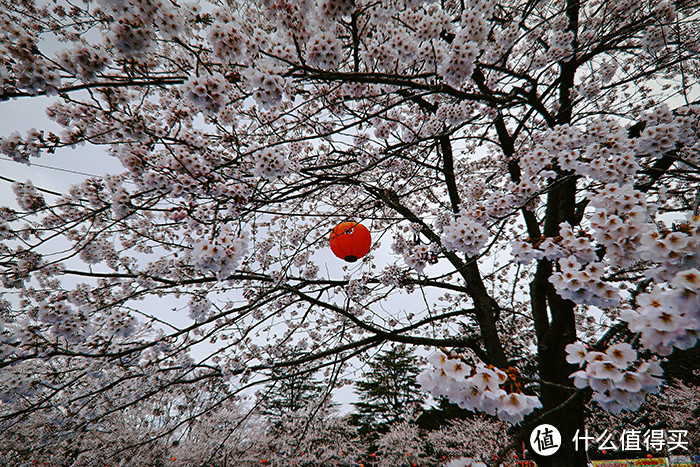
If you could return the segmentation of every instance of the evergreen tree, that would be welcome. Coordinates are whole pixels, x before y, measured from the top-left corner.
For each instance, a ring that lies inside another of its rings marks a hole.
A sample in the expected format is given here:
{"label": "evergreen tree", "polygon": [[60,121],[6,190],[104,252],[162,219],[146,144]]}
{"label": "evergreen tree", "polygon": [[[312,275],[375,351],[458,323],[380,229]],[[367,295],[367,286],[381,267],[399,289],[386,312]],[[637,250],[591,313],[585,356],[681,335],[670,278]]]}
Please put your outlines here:
{"label": "evergreen tree", "polygon": [[[270,375],[274,381],[267,388],[259,393],[261,413],[267,416],[275,427],[280,427],[285,419],[296,415],[303,416],[301,412],[315,402],[320,402],[324,392],[324,385],[314,377],[312,369],[297,366],[289,369],[278,369]],[[289,358],[295,359],[303,354],[297,348]]]}
{"label": "evergreen tree", "polygon": [[369,370],[365,374],[365,379],[355,383],[360,402],[354,403],[357,411],[352,417],[352,421],[360,427],[360,433],[366,433],[373,431],[384,432],[388,430],[389,425],[405,419],[416,409],[422,405],[425,399],[425,394],[419,390],[419,384],[415,381],[420,369],[417,363],[418,358],[402,344],[376,356],[369,364]]}
{"label": "evergreen tree", "polygon": [[438,405],[424,409],[420,415],[416,420],[417,425],[421,428],[430,431],[438,430],[445,426],[448,426],[456,420],[469,420],[479,416],[475,412],[460,408],[457,404],[450,403],[448,398],[440,397],[437,404]]}

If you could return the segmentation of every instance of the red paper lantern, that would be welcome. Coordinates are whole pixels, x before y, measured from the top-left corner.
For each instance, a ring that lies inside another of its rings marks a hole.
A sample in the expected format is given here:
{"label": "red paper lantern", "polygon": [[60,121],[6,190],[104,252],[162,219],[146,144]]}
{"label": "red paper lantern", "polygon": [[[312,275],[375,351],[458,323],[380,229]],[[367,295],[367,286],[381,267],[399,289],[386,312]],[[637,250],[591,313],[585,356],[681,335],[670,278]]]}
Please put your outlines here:
{"label": "red paper lantern", "polygon": [[344,222],[334,227],[330,235],[329,240],[331,249],[336,256],[348,262],[354,262],[366,255],[369,251],[371,246],[371,236],[369,230],[361,224],[354,222]]}

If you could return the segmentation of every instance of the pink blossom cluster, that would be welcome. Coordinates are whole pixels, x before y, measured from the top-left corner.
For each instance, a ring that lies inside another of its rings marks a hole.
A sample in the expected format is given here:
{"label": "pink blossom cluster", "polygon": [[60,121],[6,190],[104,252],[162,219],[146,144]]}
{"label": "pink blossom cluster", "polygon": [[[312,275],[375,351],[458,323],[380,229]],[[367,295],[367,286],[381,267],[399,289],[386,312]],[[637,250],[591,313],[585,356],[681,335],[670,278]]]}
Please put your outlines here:
{"label": "pink blossom cluster", "polygon": [[202,239],[194,244],[191,254],[192,260],[195,268],[203,273],[214,273],[219,280],[225,279],[233,273],[240,261],[247,252],[247,242],[245,236],[239,236],[228,226],[226,225],[221,227],[217,236]]}
{"label": "pink blossom cluster", "polygon": [[641,237],[639,250],[640,256],[644,259],[657,263],[659,265],[646,271],[647,275],[661,281],[670,281],[677,272],[693,268],[700,269],[700,216],[691,216],[685,221],[676,222],[670,229],[664,228],[660,229],[648,229]]}
{"label": "pink blossom cluster", "polygon": [[449,356],[441,352],[436,352],[429,357],[429,362],[432,366],[421,373],[417,379],[422,389],[435,397],[445,397],[462,408],[474,411],[480,411],[498,416],[498,418],[509,423],[518,424],[530,413],[535,409],[543,406],[537,397],[529,396],[517,391],[507,392],[502,388],[513,382],[510,376],[503,370],[478,362],[473,365],[467,364],[464,355]]}
{"label": "pink blossom cluster", "polygon": [[488,239],[489,233],[483,223],[476,220],[466,212],[462,211],[450,224],[444,227],[441,239],[442,244],[447,250],[461,252],[471,256],[477,255]]}
{"label": "pink blossom cluster", "polygon": [[613,413],[619,413],[624,410],[635,411],[645,401],[647,394],[655,394],[659,392],[662,380],[657,378],[663,374],[661,366],[656,362],[645,362],[641,364],[633,371],[628,368],[637,360],[637,353],[629,343],[620,343],[612,345],[605,352],[593,351],[582,343],[578,342],[566,346],[567,362],[580,365],[582,369],[573,373],[574,385],[580,389],[590,386],[594,393],[593,397],[604,409]]}
{"label": "pink blossom cluster", "polygon": [[129,194],[124,187],[119,187],[112,195],[111,199],[112,203],[112,211],[116,219],[120,219],[125,217],[130,214],[132,210],[130,206],[130,198]]}
{"label": "pink blossom cluster", "polygon": [[30,94],[36,94],[43,91],[48,95],[53,95],[60,86],[60,74],[54,65],[41,54],[37,53],[39,39],[24,26],[5,21],[0,29],[0,91],[20,89]]}
{"label": "pink blossom cluster", "polygon": [[489,2],[473,2],[471,7],[464,10],[461,16],[461,28],[456,34],[452,42],[448,53],[439,66],[438,72],[449,86],[461,88],[467,78],[471,77],[474,67],[474,63],[477,57],[481,53],[487,33],[487,21],[492,13],[493,4]]}
{"label": "pink blossom cluster", "polygon": [[354,9],[354,0],[319,0],[319,13],[323,16],[332,19],[349,15]]}
{"label": "pink blossom cluster", "polygon": [[11,288],[21,287],[25,280],[29,279],[31,272],[40,269],[44,264],[42,257],[38,254],[32,251],[23,250],[18,248],[16,253],[17,258],[4,272],[0,277],[1,282],[4,287]]}
{"label": "pink blossom cluster", "polygon": [[640,136],[634,140],[634,150],[640,154],[648,154],[656,158],[660,157],[665,153],[676,148],[677,143],[697,147],[697,137],[700,132],[700,124],[697,116],[700,111],[700,105],[691,105],[673,112],[664,104],[656,107],[644,116],[645,127]]}
{"label": "pink blossom cluster", "polygon": [[[550,46],[547,52],[547,58],[551,61],[562,60],[568,60],[571,56],[573,49],[572,44],[574,39],[574,35],[571,31],[558,30],[554,29],[550,36]],[[565,15],[560,15],[560,17],[565,17]]]}
{"label": "pink blossom cluster", "polygon": [[245,37],[242,35],[241,26],[234,20],[227,16],[223,16],[210,27],[208,37],[215,55],[225,63],[231,65],[236,63],[243,59],[247,50]]}
{"label": "pink blossom cluster", "polygon": [[649,229],[648,221],[649,217],[645,194],[635,189],[632,184],[619,185],[615,184],[607,184],[589,197],[591,206],[595,208],[591,220],[594,240],[605,247],[607,260],[612,266],[624,267],[633,264],[637,257],[637,253],[643,233]]}
{"label": "pink blossom cluster", "polygon": [[428,263],[428,258],[430,253],[430,249],[427,245],[420,244],[416,245],[411,245],[403,250],[403,255],[405,263],[410,267],[416,270],[417,272],[422,273]]}
{"label": "pink blossom cluster", "polygon": [[285,175],[291,170],[291,164],[284,150],[279,147],[271,147],[260,150],[254,154],[254,164],[252,170],[256,176],[269,180],[273,180]]}
{"label": "pink blossom cluster", "polygon": [[637,310],[626,310],[621,314],[621,319],[627,322],[630,330],[641,334],[640,342],[647,348],[661,355],[670,355],[674,347],[681,349],[687,349],[692,347],[696,344],[700,330],[700,271],[696,269],[689,269],[677,273],[670,282],[670,287],[660,287],[637,296]]}
{"label": "pink blossom cluster", "polygon": [[211,116],[215,115],[228,103],[230,86],[227,80],[221,73],[216,72],[210,75],[192,76],[184,85],[184,92],[187,98],[197,106],[207,115]]}
{"label": "pink blossom cluster", "polygon": [[379,280],[382,285],[389,285],[397,287],[400,287],[403,283],[405,279],[406,273],[402,268],[395,264],[388,264],[383,270],[379,276]]}
{"label": "pink blossom cluster", "polygon": [[306,61],[311,67],[328,70],[337,68],[342,59],[342,44],[338,38],[326,31],[322,31],[312,37],[307,44],[306,49]]}
{"label": "pink blossom cluster", "polygon": [[[581,175],[610,184],[629,184],[635,176],[639,168],[634,147],[636,142],[628,136],[628,130],[615,121],[600,118],[591,120],[584,129],[569,125],[561,125],[549,130],[546,134],[537,138],[538,142],[536,146],[524,152],[520,158],[523,180],[518,186],[525,195],[532,196],[533,190],[526,187],[534,185],[544,187],[541,183],[557,176],[554,169],[557,165],[564,170],[571,170]],[[528,200],[521,195],[518,199],[523,202]]]}
{"label": "pink blossom cluster", "polygon": [[468,120],[475,113],[478,108],[474,103],[467,101],[463,101],[459,103],[444,103],[439,106],[436,113],[436,118],[451,125],[456,125],[461,124]]}
{"label": "pink blossom cluster", "polygon": [[253,94],[256,102],[264,108],[269,108],[281,102],[283,94],[287,84],[281,74],[282,68],[271,59],[261,59],[256,61],[254,66],[248,68],[241,74],[245,81],[253,90]]}
{"label": "pink blossom cluster", "polygon": [[38,211],[46,205],[45,200],[30,180],[23,182],[17,182],[12,185],[12,189],[15,195],[17,202],[21,208],[27,211],[32,212]]}
{"label": "pink blossom cluster", "polygon": [[208,298],[199,296],[193,296],[190,300],[188,304],[190,311],[189,315],[191,319],[193,319],[195,323],[200,323],[207,320],[208,317],[213,304]]}
{"label": "pink blossom cluster", "polygon": [[0,154],[4,154],[18,162],[24,163],[28,163],[30,158],[40,156],[43,148],[45,147],[44,132],[36,129],[30,129],[24,139],[18,132],[13,132],[7,137],[0,138]]}
{"label": "pink blossom cluster", "polygon": [[360,279],[353,279],[349,280],[347,284],[343,287],[343,291],[348,298],[355,301],[359,302],[366,297],[367,297],[371,290],[367,286],[369,277],[364,276]]}
{"label": "pink blossom cluster", "polygon": [[319,270],[319,266],[316,264],[311,262],[307,262],[302,270],[301,277],[306,280],[312,280],[317,278]]}
{"label": "pink blossom cluster", "polygon": [[406,24],[411,24],[414,29],[414,34],[417,40],[428,46],[434,43],[431,41],[438,38],[441,32],[451,30],[452,26],[450,18],[446,11],[438,5],[433,3],[425,5],[421,8],[408,9],[402,13],[401,18]]}
{"label": "pink blossom cluster", "polygon": [[97,264],[106,261],[114,261],[117,256],[112,242],[108,241],[105,237],[101,236],[91,235],[82,239],[77,243],[76,247],[79,251],[79,255],[82,260],[89,264]]}
{"label": "pink blossom cluster", "polygon": [[111,46],[125,57],[133,58],[142,54],[151,46],[155,39],[152,28],[145,27],[141,19],[136,14],[123,17],[112,23],[110,33],[106,38]]}
{"label": "pink blossom cluster", "polygon": [[97,79],[99,73],[103,71],[108,62],[108,58],[105,52],[98,48],[90,46],[80,46],[74,49],[64,50],[60,52],[57,58],[62,68],[66,71],[86,82],[91,82]]}
{"label": "pink blossom cluster", "polygon": [[572,258],[559,261],[560,271],[554,272],[549,279],[554,286],[558,295],[579,304],[586,304],[604,308],[615,306],[621,302],[617,289],[602,280],[604,269],[603,263],[595,262],[588,263],[584,268],[579,262]]}
{"label": "pink blossom cluster", "polygon": [[8,222],[0,216],[0,241],[10,239],[13,235],[13,230],[11,227],[9,222]]}
{"label": "pink blossom cluster", "polygon": [[439,69],[439,73],[447,84],[455,88],[461,88],[466,79],[470,77],[474,69],[474,63],[480,51],[479,44],[473,40],[469,40],[470,35],[468,30],[464,29],[458,33],[451,45],[451,49],[449,54],[442,63]]}
{"label": "pink blossom cluster", "polygon": [[156,30],[162,38],[168,40],[175,38],[184,31],[186,18],[197,11],[196,5],[183,3],[178,10],[174,10],[174,4],[157,0],[133,0],[129,2],[122,2],[110,0],[100,0],[99,3],[105,12],[115,19],[110,23],[110,31],[106,36],[107,42],[125,57],[130,58],[140,57],[154,45],[156,40]]}

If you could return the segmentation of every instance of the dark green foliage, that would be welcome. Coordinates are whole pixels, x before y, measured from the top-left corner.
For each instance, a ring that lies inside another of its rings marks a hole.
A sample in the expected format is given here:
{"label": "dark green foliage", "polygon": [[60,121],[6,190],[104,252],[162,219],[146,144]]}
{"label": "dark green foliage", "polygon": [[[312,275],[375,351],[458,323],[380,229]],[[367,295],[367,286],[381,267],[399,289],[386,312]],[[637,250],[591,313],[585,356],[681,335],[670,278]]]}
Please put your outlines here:
{"label": "dark green foliage", "polygon": [[411,415],[416,413],[424,403],[426,396],[419,388],[416,378],[421,369],[418,365],[418,358],[408,349],[404,345],[399,345],[377,355],[369,364],[369,369],[364,375],[364,380],[357,381],[355,385],[360,401],[355,404],[356,412],[351,418],[353,423],[359,426],[361,433],[380,432],[386,432],[391,424],[407,419]]}
{"label": "dark green foliage", "polygon": [[700,386],[700,344],[696,344],[694,347],[686,350],[674,349],[673,353],[666,358],[662,365],[666,378],[674,378],[680,380],[689,385]]}
{"label": "dark green foliage", "polygon": [[430,431],[437,430],[455,420],[476,418],[478,416],[473,412],[459,407],[455,404],[450,403],[446,398],[439,398],[437,406],[428,408],[421,413],[416,422],[420,428]]}
{"label": "dark green foliage", "polygon": [[[260,412],[268,417],[274,427],[279,428],[284,420],[292,417],[301,415],[299,412],[307,408],[320,404],[325,395],[326,386],[314,377],[314,371],[302,366],[276,369],[269,375],[274,381],[258,394],[260,406]],[[298,349],[294,349],[287,359],[294,359],[303,356],[304,352]]]}
{"label": "dark green foliage", "polygon": [[312,376],[307,373],[294,372],[294,373],[276,375],[280,378],[267,388],[261,395],[261,413],[268,416],[271,420],[275,421],[305,408],[312,402],[319,399],[322,394],[322,384]]}

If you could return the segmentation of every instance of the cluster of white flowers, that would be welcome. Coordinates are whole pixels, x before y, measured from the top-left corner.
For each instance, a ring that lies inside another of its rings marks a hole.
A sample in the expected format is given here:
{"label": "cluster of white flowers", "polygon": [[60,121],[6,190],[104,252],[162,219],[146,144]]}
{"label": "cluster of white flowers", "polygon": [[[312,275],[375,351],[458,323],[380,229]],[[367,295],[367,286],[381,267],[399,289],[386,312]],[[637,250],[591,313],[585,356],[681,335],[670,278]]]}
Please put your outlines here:
{"label": "cluster of white flowers", "polygon": [[225,18],[225,21],[217,21],[210,28],[208,37],[215,55],[229,65],[237,63],[243,56],[246,50],[245,41],[241,34],[239,25],[232,18]]}
{"label": "cluster of white flowers", "polygon": [[19,132],[13,132],[7,137],[0,138],[0,153],[18,162],[26,162],[28,158],[25,151],[22,150],[24,143],[23,139]]}
{"label": "cluster of white flowers", "polygon": [[382,285],[391,285],[396,287],[400,287],[403,283],[406,278],[406,273],[397,264],[391,264],[386,266],[379,276],[379,280]]}
{"label": "cluster of white flowers", "polygon": [[427,264],[430,252],[428,246],[421,244],[410,246],[404,249],[403,254],[404,260],[407,265],[420,273],[422,273]]}
{"label": "cluster of white flowers", "polygon": [[638,308],[634,310],[626,310],[620,317],[627,322],[631,331],[641,333],[640,342],[647,348],[661,355],[668,355],[673,351],[673,347],[681,349],[691,348],[696,344],[700,330],[700,271],[696,269],[690,269],[677,273],[670,283],[670,288],[658,288],[650,292],[641,294],[637,298]]}
{"label": "cluster of white flowers", "polygon": [[467,101],[463,101],[459,103],[444,103],[439,106],[436,115],[438,119],[452,125],[456,125],[464,123],[468,119],[475,113],[477,107],[473,102]]}
{"label": "cluster of white flowers", "polygon": [[363,50],[360,55],[363,62],[367,68],[388,71],[397,67],[399,63],[397,51],[392,48],[390,44],[390,37],[384,34],[380,34],[375,40],[367,44],[366,50]]}
{"label": "cluster of white flowers", "polygon": [[579,174],[609,183],[628,183],[636,174],[639,168],[633,148],[635,143],[629,139],[628,130],[613,120],[596,119],[589,122],[585,130],[567,125],[558,126],[550,130],[547,135],[541,138],[536,146],[523,154],[520,158],[523,181],[519,185],[530,185],[537,175],[545,180],[553,178],[556,174],[553,169],[555,162],[562,170],[572,170]]}
{"label": "cluster of white flowers", "polygon": [[199,241],[193,246],[192,257],[195,268],[204,273],[210,272],[215,274],[218,279],[224,279],[233,273],[241,259],[245,255],[247,248],[247,242],[244,236],[237,236],[229,226],[222,226],[218,235],[214,238],[206,238]]}
{"label": "cluster of white flowers", "polygon": [[45,201],[43,197],[34,186],[30,180],[26,182],[17,182],[12,185],[12,189],[16,197],[17,202],[22,209],[32,212],[36,211],[42,208],[46,205]]}
{"label": "cluster of white flowers", "polygon": [[560,235],[554,238],[548,237],[543,237],[535,239],[516,240],[511,243],[511,248],[515,261],[520,264],[528,264],[534,260],[538,260],[544,258],[551,260],[557,260],[563,258],[574,258],[584,264],[597,260],[597,258],[589,235],[582,231],[576,234],[568,223],[562,222],[560,225]]}
{"label": "cluster of white flowers", "polygon": [[634,411],[638,409],[648,394],[655,394],[659,392],[662,381],[657,377],[663,374],[661,366],[655,362],[644,362],[634,370],[627,369],[637,360],[637,353],[629,343],[614,344],[607,349],[605,353],[588,349],[583,343],[578,342],[567,345],[567,362],[585,367],[571,375],[577,388],[581,389],[589,386],[594,392],[593,399],[597,401],[604,409],[613,413],[619,413],[623,410]]}
{"label": "cluster of white flowers", "polygon": [[319,267],[318,265],[312,262],[307,262],[304,267],[302,271],[301,276],[303,279],[310,280],[316,279],[318,275]]}
{"label": "cluster of white flowers", "polygon": [[487,34],[487,19],[492,15],[493,3],[477,1],[469,9],[465,9],[461,18],[462,27],[456,34],[452,42],[448,53],[441,63],[438,72],[448,85],[460,89],[465,80],[471,76],[474,68],[474,63],[481,50]]}
{"label": "cluster of white flowers", "polygon": [[11,238],[14,234],[14,232],[9,223],[4,220],[5,219],[0,218],[0,241],[5,240]]}
{"label": "cluster of white flowers", "polygon": [[320,0],[319,5],[320,15],[333,19],[348,15],[354,10],[354,0]]}
{"label": "cluster of white flowers", "polygon": [[40,255],[32,251],[18,249],[15,262],[7,267],[0,276],[3,286],[9,288],[22,287],[25,280],[29,278],[30,273],[37,270],[43,266],[43,259]]}
{"label": "cluster of white flowers", "polygon": [[343,289],[343,291],[349,299],[359,302],[369,294],[370,290],[367,286],[368,277],[364,275],[362,279],[355,279],[349,280]]}
{"label": "cluster of white flowers", "polygon": [[474,256],[478,254],[481,248],[485,245],[488,238],[488,230],[479,222],[466,213],[462,212],[449,224],[444,227],[443,234],[441,238],[442,245],[447,249],[451,251],[458,251],[466,254],[469,256]]}
{"label": "cluster of white flowers", "polygon": [[[55,94],[61,80],[59,72],[51,62],[40,53],[35,53],[38,48],[39,38],[29,34],[27,28],[16,27],[17,25],[5,22],[0,29],[0,56],[0,89],[4,88],[6,83],[8,89],[16,88],[21,89],[30,94],[34,94],[44,91],[48,95]],[[12,43],[12,47],[4,46]]]}
{"label": "cluster of white flowers", "polygon": [[118,20],[111,23],[110,34],[106,37],[110,44],[125,57],[134,57],[139,55],[148,49],[155,39],[152,28],[145,27],[143,23],[138,16],[135,14],[128,17],[123,17]]}
{"label": "cluster of white flowers", "polygon": [[547,56],[550,61],[560,60],[562,59],[567,60],[571,55],[573,50],[572,45],[574,39],[574,35],[571,31],[553,30],[550,36],[550,46],[547,52]]}
{"label": "cluster of white flowers", "polygon": [[287,174],[292,167],[284,151],[278,147],[272,147],[259,150],[254,156],[254,165],[252,169],[253,173],[257,176],[269,180],[273,180]]}
{"label": "cluster of white flowers", "polygon": [[[422,389],[435,397],[445,397],[462,408],[474,411],[478,410],[490,414],[497,415],[499,419],[511,423],[518,424],[530,413],[535,409],[543,406],[537,397],[525,395],[517,390],[519,386],[513,372],[509,374],[502,370],[479,362],[472,366],[466,363],[466,359],[460,355],[452,357],[437,351],[428,358],[433,367],[425,370],[417,377]],[[502,387],[508,387],[515,390],[508,392]]]}
{"label": "cluster of white flowers", "polygon": [[206,115],[216,115],[229,101],[228,95],[230,87],[229,83],[221,73],[216,72],[210,75],[192,76],[184,85],[184,91],[187,98],[196,105],[203,110]]}
{"label": "cluster of white flowers", "polygon": [[680,122],[676,122],[673,113],[665,104],[657,107],[648,114],[644,116],[644,121],[646,125],[640,136],[634,140],[634,148],[637,153],[642,154],[648,154],[656,157],[660,157],[666,152],[675,148],[681,128]]}
{"label": "cluster of white flowers", "polygon": [[586,304],[604,308],[615,306],[619,304],[620,298],[616,289],[605,282],[601,280],[604,270],[603,264],[598,262],[592,262],[583,267],[574,257],[558,261],[561,270],[552,274],[549,279],[560,296],[573,301],[578,304]]}
{"label": "cluster of white flowers", "polygon": [[387,45],[394,51],[399,61],[398,63],[411,63],[417,55],[419,47],[417,42],[414,38],[412,34],[407,34],[402,30],[397,27],[392,25],[387,27],[386,32],[389,36]]}
{"label": "cluster of white flowers", "polygon": [[307,62],[310,66],[321,69],[335,69],[341,63],[342,57],[342,44],[338,38],[326,31],[322,31],[311,38],[307,44],[306,50],[307,54]]}
{"label": "cluster of white flowers", "polygon": [[414,29],[415,38],[419,41],[427,42],[438,38],[440,33],[451,29],[451,24],[449,16],[438,4],[426,4],[420,8],[410,9],[401,12],[401,20],[406,24],[410,24]]}
{"label": "cluster of white flowers", "polygon": [[658,267],[647,270],[647,275],[658,280],[670,281],[678,271],[696,268],[700,268],[700,216],[691,216],[687,221],[674,224],[673,229],[665,229],[661,231],[649,229],[645,234],[641,236],[639,254],[644,259],[659,263]]}
{"label": "cluster of white flowers", "polygon": [[254,90],[253,94],[256,102],[265,108],[272,107],[280,102],[286,87],[285,79],[281,76],[283,69],[270,59],[260,59],[255,62],[255,66],[249,67],[241,74],[247,84]]}
{"label": "cluster of white flowers", "polygon": [[465,80],[471,76],[474,68],[474,63],[480,51],[479,45],[476,41],[468,40],[470,35],[468,30],[464,29],[456,35],[451,45],[450,53],[442,63],[438,71],[448,85],[457,88],[461,88]]}
{"label": "cluster of white flowers", "polygon": [[189,301],[188,305],[190,310],[189,316],[197,323],[203,322],[207,320],[211,309],[213,304],[208,298],[204,297],[193,296]]}
{"label": "cluster of white flowers", "polygon": [[[109,12],[115,19],[110,26],[110,31],[107,35],[108,42],[123,56],[133,58],[141,55],[149,49],[155,42],[157,29],[160,36],[169,40],[181,34],[185,27],[186,21],[197,13],[198,7],[193,3],[182,3],[176,12],[170,3],[159,0],[133,0],[127,3],[109,0],[100,0],[101,7]],[[156,27],[148,27],[149,24]]]}
{"label": "cluster of white flowers", "polygon": [[108,260],[113,260],[116,255],[113,244],[109,243],[103,236],[89,236],[77,243],[76,247],[80,252],[80,258],[88,264],[96,264]]}
{"label": "cluster of white flowers", "polygon": [[552,256],[552,259],[557,259],[560,257],[574,257],[580,262],[584,264],[598,260],[592,241],[589,234],[582,229],[575,233],[572,228],[567,222],[562,222],[560,225],[559,235],[561,239],[559,243],[562,248],[561,256]]}
{"label": "cluster of white flowers", "polygon": [[112,203],[112,210],[114,215],[116,219],[121,219],[127,216],[131,213],[130,198],[128,193],[125,188],[119,187],[112,195],[111,199]]}
{"label": "cluster of white flowers", "polygon": [[591,221],[593,229],[593,239],[606,248],[606,258],[611,265],[622,267],[631,265],[635,260],[642,236],[649,228],[648,218],[649,214],[644,193],[637,191],[630,183],[621,186],[614,184],[608,184],[589,197],[591,206],[595,208]]}
{"label": "cluster of white flowers", "polygon": [[81,46],[77,48],[60,52],[57,58],[62,68],[66,71],[75,75],[84,81],[89,82],[93,81],[97,78],[99,73],[103,70],[108,60],[104,51],[88,46]]}

